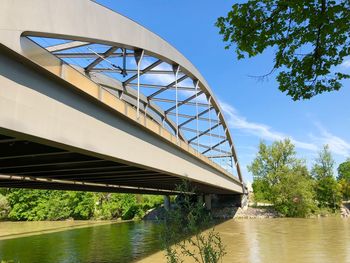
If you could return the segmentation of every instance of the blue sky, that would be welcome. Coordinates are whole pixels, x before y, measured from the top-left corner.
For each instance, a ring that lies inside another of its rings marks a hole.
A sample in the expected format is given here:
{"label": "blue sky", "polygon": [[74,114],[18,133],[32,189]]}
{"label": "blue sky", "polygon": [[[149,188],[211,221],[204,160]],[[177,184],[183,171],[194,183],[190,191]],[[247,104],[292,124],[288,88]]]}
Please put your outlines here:
{"label": "blue sky", "polygon": [[[214,25],[217,18],[227,13],[234,1],[220,0],[213,1],[205,0],[179,0],[175,1],[165,0],[130,0],[126,1],[110,0],[98,0],[98,2],[136,21],[157,34],[169,42],[188,58],[199,70],[206,79],[219,100],[229,123],[244,177],[248,181],[252,181],[252,177],[245,168],[254,159],[259,141],[263,140],[269,143],[276,140],[288,137],[295,143],[299,157],[306,159],[310,168],[321,146],[328,143],[336,161],[336,166],[350,156],[350,109],[349,105],[350,95],[349,82],[345,83],[341,91],[319,95],[310,100],[295,102],[279,91],[274,74],[262,82],[248,76],[253,75],[263,75],[271,70],[272,64],[273,52],[269,51],[255,58],[238,61],[235,57],[233,51],[226,50],[217,29]],[[339,67],[345,72],[350,72],[350,59]]]}

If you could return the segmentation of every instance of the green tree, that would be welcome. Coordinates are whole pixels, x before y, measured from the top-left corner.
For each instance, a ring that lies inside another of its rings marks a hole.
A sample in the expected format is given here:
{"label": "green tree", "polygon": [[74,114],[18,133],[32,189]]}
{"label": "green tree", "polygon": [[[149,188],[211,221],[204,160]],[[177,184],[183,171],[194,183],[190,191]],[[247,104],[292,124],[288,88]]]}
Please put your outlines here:
{"label": "green tree", "polygon": [[338,175],[337,179],[341,187],[342,194],[344,199],[349,201],[350,197],[350,158],[348,158],[347,161],[344,162],[339,165],[338,170]]}
{"label": "green tree", "polygon": [[42,220],[46,219],[45,216],[47,211],[44,208],[48,199],[49,191],[38,190],[20,189],[14,189],[10,191],[7,197],[10,205],[11,206],[11,210],[8,217],[13,220],[27,220],[31,221],[38,220]]}
{"label": "green tree", "polygon": [[257,201],[272,201],[272,187],[279,182],[280,178],[279,174],[283,174],[290,170],[296,164],[297,160],[295,157],[295,152],[294,145],[289,140],[281,141],[274,142],[270,147],[263,142],[261,142],[259,146],[259,150],[256,157],[248,168],[249,172],[253,173],[253,178],[254,180],[252,185]]}
{"label": "green tree", "polygon": [[341,196],[340,187],[336,180],[334,176],[334,172],[333,171],[335,163],[332,156],[328,145],[325,145],[319,153],[319,155],[316,159],[311,171],[312,175],[316,180],[316,195],[318,203],[321,208],[330,208],[335,210],[340,207],[341,200]]}
{"label": "green tree", "polygon": [[295,146],[287,139],[283,141],[277,141],[269,146],[262,142],[259,144],[259,152],[248,169],[253,175],[254,179],[253,188],[255,196],[261,197],[272,203],[279,212],[287,216],[306,216],[314,211],[315,206],[314,199],[313,181],[309,174],[304,162],[296,157]]}
{"label": "green tree", "polygon": [[294,167],[282,176],[281,177],[280,183],[273,186],[272,191],[273,191],[272,200],[276,208],[276,210],[287,216],[294,217],[305,217],[312,213],[316,210],[315,201],[315,194],[313,188],[315,183],[311,179],[308,171],[305,165],[300,164]]}
{"label": "green tree", "polygon": [[238,58],[253,57],[264,52],[267,48],[273,48],[275,52],[274,63],[270,74],[279,68],[280,72],[277,77],[280,91],[287,93],[293,100],[308,99],[323,92],[338,90],[342,87],[342,80],[350,78],[350,75],[340,71],[339,65],[343,62],[345,57],[350,56],[350,22],[350,0],[317,0],[311,1],[289,0],[250,0],[245,3],[237,3],[233,5],[227,16],[218,18],[216,25],[220,29],[220,33],[227,44],[226,49],[233,47]]}
{"label": "green tree", "polygon": [[83,192],[71,191],[34,190],[28,189],[7,189],[2,193],[7,193],[6,197],[0,194],[0,217],[7,217],[12,220],[27,220],[31,221],[42,220],[63,220],[69,218],[84,220],[95,218],[108,220],[118,218],[127,219],[142,218],[147,210],[159,206],[162,202],[162,196],[144,195],[139,197],[140,202],[137,202],[136,195],[132,194],[102,193]]}

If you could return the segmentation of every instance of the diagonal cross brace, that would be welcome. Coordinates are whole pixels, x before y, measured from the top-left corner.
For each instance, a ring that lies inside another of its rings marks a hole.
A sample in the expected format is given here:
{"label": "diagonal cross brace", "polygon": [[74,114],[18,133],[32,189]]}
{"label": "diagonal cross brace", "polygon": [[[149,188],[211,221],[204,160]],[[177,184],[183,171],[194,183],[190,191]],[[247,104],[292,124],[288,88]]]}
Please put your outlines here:
{"label": "diagonal cross brace", "polygon": [[185,75],[181,77],[180,78],[173,82],[161,89],[148,96],[148,99],[151,99],[157,95],[167,90],[171,87],[175,85],[175,84],[180,82],[184,80],[189,77],[186,75]]}
{"label": "diagonal cross brace", "polygon": [[[191,121],[196,120],[197,116],[194,116],[189,119],[180,124],[179,123],[179,127],[181,127],[191,122]],[[212,107],[209,108],[199,113],[198,116],[199,117],[207,113],[208,112],[212,109],[214,108]]]}
{"label": "diagonal cross brace", "polygon": [[220,125],[220,123],[218,123],[213,126],[202,132],[196,136],[194,137],[187,141],[190,143],[196,139],[197,139],[210,131],[214,129]]}
{"label": "diagonal cross brace", "polygon": [[178,103],[178,104],[171,107],[165,111],[166,114],[173,110],[177,107],[181,106],[194,99],[198,96],[202,94],[203,92],[204,91],[199,91],[199,92],[184,100]]}
{"label": "diagonal cross brace", "polygon": [[110,48],[104,53],[96,59],[86,67],[85,66],[85,71],[88,72],[101,62],[106,58],[110,56],[115,51],[119,48],[117,47],[112,47]]}
{"label": "diagonal cross brace", "polygon": [[204,154],[214,149],[227,141],[227,139],[225,139],[221,141],[213,146],[210,147],[206,150],[201,153]]}
{"label": "diagonal cross brace", "polygon": [[[145,68],[146,69],[141,70],[140,75],[142,75],[146,73],[152,69],[156,67],[162,63],[162,60],[157,60],[157,61]],[[138,75],[136,74],[134,75],[128,79],[123,82],[124,87],[126,85],[137,78]]]}

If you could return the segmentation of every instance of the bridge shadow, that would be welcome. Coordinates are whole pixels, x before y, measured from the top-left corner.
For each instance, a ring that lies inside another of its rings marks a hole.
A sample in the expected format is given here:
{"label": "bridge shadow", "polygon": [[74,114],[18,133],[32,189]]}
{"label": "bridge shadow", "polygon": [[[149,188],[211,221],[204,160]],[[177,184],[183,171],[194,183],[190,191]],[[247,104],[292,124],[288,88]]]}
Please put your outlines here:
{"label": "bridge shadow", "polygon": [[[221,205],[223,206],[212,208],[209,212],[207,209],[207,213],[211,215],[212,219],[207,225],[200,230],[201,233],[207,232],[213,228],[215,232],[216,227],[228,221],[233,219],[237,212],[240,207],[234,206],[227,206]],[[149,253],[140,258],[139,258],[131,262],[145,263],[164,262],[166,255],[164,247],[160,247],[151,253]],[[163,206],[156,208],[149,212],[142,220],[153,222],[157,224],[166,224],[164,219],[167,212]],[[193,232],[192,234],[184,235],[181,240],[185,240],[193,236]],[[172,208],[173,210],[175,205],[174,204]]]}
{"label": "bridge shadow", "polygon": [[[150,253],[148,253],[143,256],[132,261],[130,262],[137,263],[148,263],[161,262],[165,262],[166,260],[166,254],[164,248],[162,245]],[[206,228],[202,229],[202,233],[214,228],[215,231],[216,227],[228,221],[234,219],[232,218],[226,217],[228,218],[220,218],[213,220],[213,222],[209,225]],[[157,220],[149,220],[157,224],[163,224],[164,222],[165,221]],[[183,240],[188,238],[192,236],[190,235],[183,237]]]}

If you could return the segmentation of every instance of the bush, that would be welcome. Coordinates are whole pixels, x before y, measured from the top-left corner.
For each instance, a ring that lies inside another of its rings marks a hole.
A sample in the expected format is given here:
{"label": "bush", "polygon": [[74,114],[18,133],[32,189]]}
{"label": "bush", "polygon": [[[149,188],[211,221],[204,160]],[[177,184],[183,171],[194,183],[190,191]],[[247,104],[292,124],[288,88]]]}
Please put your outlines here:
{"label": "bush", "polygon": [[163,196],[141,195],[128,194],[80,192],[72,191],[56,191],[40,190],[18,189],[7,189],[2,192],[7,194],[6,198],[0,194],[0,218],[4,215],[8,213],[8,218],[12,220],[63,220],[69,218],[84,220],[93,218],[108,220],[118,218],[128,219],[137,218],[142,218],[148,209],[159,206],[163,201]]}
{"label": "bush", "polygon": [[314,199],[315,199],[315,196],[313,188],[313,181],[308,177],[297,172],[298,171],[294,171],[283,175],[280,182],[273,187],[273,194],[274,192],[273,202],[277,211],[284,215],[288,217],[305,217],[309,215],[315,211],[316,207]]}
{"label": "bush", "polygon": [[176,188],[181,194],[181,202],[178,202],[175,207],[165,212],[165,219],[161,233],[168,263],[186,262],[182,258],[183,256],[188,257],[194,262],[201,263],[216,263],[221,261],[226,254],[224,245],[218,232],[217,233],[213,227],[208,231],[202,232],[211,227],[213,222],[209,212],[205,208],[203,203],[197,200],[193,202],[193,198],[195,191],[190,186],[186,181]]}

